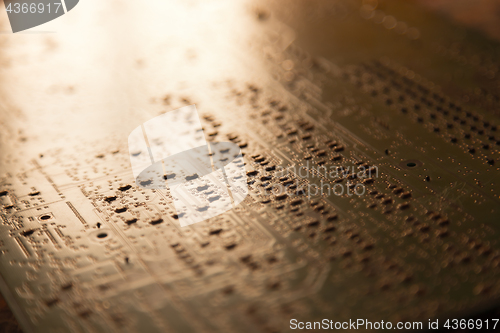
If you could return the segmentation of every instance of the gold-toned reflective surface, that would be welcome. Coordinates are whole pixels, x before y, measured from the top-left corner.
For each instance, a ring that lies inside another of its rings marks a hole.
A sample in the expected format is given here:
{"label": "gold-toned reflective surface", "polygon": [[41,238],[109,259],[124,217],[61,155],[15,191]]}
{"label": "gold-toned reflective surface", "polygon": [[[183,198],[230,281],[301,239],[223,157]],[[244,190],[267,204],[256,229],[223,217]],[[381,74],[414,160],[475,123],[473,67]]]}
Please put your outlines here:
{"label": "gold-toned reflective surface", "polygon": [[[498,303],[499,244],[498,239],[499,195],[499,45],[466,28],[458,27],[407,2],[393,1],[116,1],[83,0],[68,14],[25,33],[0,34],[0,259],[1,289],[25,331],[236,332],[289,332],[291,319],[306,321],[363,319],[396,322],[465,316]],[[209,220],[181,228],[171,193],[136,186],[130,163],[128,136],[137,127],[160,114],[194,103],[198,109],[207,142],[231,141],[241,149],[250,193],[239,206]],[[2,14],[2,29],[7,30],[6,15]]]}

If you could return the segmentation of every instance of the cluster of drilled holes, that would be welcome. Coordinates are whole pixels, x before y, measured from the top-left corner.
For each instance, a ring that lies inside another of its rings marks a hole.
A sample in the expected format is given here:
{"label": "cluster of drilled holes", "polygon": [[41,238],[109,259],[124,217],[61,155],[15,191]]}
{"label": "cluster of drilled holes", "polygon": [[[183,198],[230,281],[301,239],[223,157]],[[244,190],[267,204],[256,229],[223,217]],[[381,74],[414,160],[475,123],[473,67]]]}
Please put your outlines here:
{"label": "cluster of drilled holes", "polygon": [[[494,135],[489,135],[486,132],[488,128],[490,132],[497,132],[497,127],[492,125],[487,121],[480,120],[480,117],[470,112],[465,112],[465,117],[476,123],[481,122],[484,128],[473,124],[469,124],[470,130],[480,135],[488,135],[488,140],[492,141],[496,141],[497,145],[500,145],[500,140],[497,140]],[[436,110],[446,116],[449,116],[449,111],[444,108],[445,99],[437,94],[435,93],[431,96],[436,102],[442,105],[435,105],[430,100],[423,96],[420,99],[421,102],[429,107],[435,107]],[[467,120],[457,116],[454,116],[452,120],[465,126],[467,124]],[[451,102],[449,104],[449,109],[458,112],[462,112],[462,108]],[[365,66],[366,69],[384,80],[385,76],[372,69],[368,66]],[[424,94],[429,95],[431,91],[417,84],[417,88]],[[379,64],[379,67],[383,68],[392,75],[397,75],[394,71]],[[408,79],[403,77],[402,80],[408,85],[415,85],[415,83]],[[414,97],[418,96],[408,87],[405,92]],[[486,160],[490,165],[494,165],[495,160],[487,156]],[[453,143],[458,143],[458,139],[453,136],[449,139]],[[432,129],[438,133],[442,131],[437,125]],[[470,133],[465,133],[464,138],[469,140],[471,137]],[[392,79],[392,84],[397,87],[401,87],[402,86],[393,80]],[[452,129],[454,125],[447,123],[445,128]],[[436,114],[432,113],[430,115],[430,119],[436,119]],[[424,119],[421,117],[417,117],[418,122],[423,123]],[[407,113],[407,108],[405,107],[401,108],[402,113]],[[487,150],[491,147],[488,145],[483,145],[483,149]],[[415,104],[415,110],[419,110],[421,105]],[[385,94],[389,92],[389,89],[387,86],[384,90]],[[372,91],[372,95],[377,95],[376,91]],[[475,151],[468,150],[472,155]]]}

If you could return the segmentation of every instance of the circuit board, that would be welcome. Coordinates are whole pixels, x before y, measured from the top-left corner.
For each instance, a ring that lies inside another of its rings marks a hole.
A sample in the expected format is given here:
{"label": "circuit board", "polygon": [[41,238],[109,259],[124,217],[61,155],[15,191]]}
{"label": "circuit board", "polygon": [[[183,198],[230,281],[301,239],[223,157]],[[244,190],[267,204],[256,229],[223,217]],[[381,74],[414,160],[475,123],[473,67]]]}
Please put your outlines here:
{"label": "circuit board", "polygon": [[[363,319],[375,321],[423,321],[438,318],[459,318],[498,304],[500,263],[500,176],[499,169],[500,46],[480,34],[455,25],[406,1],[357,1],[279,0],[255,2],[221,0],[201,1],[83,1],[68,14],[43,26],[44,33],[0,34],[0,202],[0,289],[25,332],[289,332],[291,318],[306,321]],[[229,141],[237,144],[243,153],[249,194],[236,208],[202,222],[181,228],[169,189],[144,189],[136,185],[131,169],[127,137],[134,128],[162,113],[196,104],[207,142]]]}

